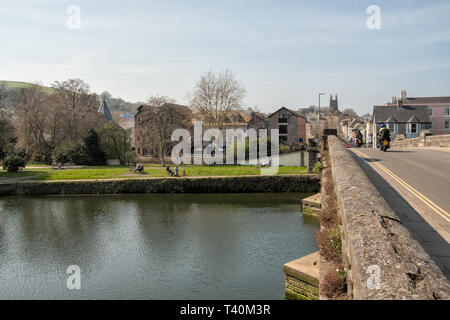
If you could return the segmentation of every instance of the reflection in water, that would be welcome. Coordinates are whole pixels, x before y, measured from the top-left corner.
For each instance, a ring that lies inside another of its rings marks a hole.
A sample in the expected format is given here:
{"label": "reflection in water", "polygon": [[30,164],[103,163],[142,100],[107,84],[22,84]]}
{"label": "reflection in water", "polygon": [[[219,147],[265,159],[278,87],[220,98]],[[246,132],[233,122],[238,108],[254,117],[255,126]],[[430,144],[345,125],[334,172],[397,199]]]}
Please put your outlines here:
{"label": "reflection in water", "polygon": [[[282,264],[317,250],[314,235],[318,227],[317,220],[305,220],[300,212],[300,202],[303,195],[297,193],[267,194],[195,194],[25,197],[4,197],[0,199],[0,298],[85,299],[284,299],[284,284]],[[81,290],[67,290],[66,285],[67,276],[66,270],[69,265],[78,265],[82,271]]]}

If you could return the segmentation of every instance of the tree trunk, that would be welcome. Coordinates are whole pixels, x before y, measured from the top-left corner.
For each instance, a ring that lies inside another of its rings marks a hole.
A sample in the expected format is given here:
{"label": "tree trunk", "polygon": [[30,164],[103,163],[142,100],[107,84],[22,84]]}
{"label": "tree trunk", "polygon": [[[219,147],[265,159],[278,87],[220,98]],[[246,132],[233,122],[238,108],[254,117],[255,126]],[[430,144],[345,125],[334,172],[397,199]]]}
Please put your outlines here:
{"label": "tree trunk", "polygon": [[161,156],[162,166],[165,167],[166,165],[165,160],[164,143],[161,143]]}

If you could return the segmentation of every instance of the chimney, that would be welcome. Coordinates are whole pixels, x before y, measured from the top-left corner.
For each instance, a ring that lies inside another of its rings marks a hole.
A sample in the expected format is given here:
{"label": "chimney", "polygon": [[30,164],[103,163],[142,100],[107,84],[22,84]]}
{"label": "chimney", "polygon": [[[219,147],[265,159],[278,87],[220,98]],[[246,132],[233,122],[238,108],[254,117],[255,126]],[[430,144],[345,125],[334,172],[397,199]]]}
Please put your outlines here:
{"label": "chimney", "polygon": [[402,99],[398,99],[397,102],[397,108],[400,109],[403,107],[403,100]]}

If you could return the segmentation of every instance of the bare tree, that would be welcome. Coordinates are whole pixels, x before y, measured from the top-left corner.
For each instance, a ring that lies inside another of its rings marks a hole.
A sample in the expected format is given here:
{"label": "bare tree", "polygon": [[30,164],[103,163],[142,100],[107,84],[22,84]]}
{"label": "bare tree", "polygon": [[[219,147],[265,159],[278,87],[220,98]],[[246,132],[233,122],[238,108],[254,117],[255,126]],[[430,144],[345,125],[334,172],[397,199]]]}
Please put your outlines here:
{"label": "bare tree", "polygon": [[158,146],[158,151],[157,153],[161,159],[162,166],[166,165],[165,155],[169,152],[172,145],[171,136],[174,130],[179,128],[192,129],[192,113],[190,109],[184,106],[174,104],[175,99],[165,96],[153,95],[147,100],[150,106],[147,107],[147,113],[145,118],[149,120],[145,127],[149,130],[146,135],[150,146]]}
{"label": "bare tree", "polygon": [[153,95],[152,95],[148,98],[147,102],[148,102],[150,106],[159,107],[160,107],[166,103],[176,103],[176,100],[167,96]]}
{"label": "bare tree", "polygon": [[52,85],[55,91],[54,95],[56,102],[64,112],[67,119],[67,129],[71,142],[80,143],[84,134],[89,127],[101,127],[106,123],[102,123],[99,125],[94,125],[98,118],[94,117],[98,107],[97,95],[91,94],[89,85],[81,79],[69,79],[61,82],[55,81]]}
{"label": "bare tree", "polygon": [[233,110],[240,109],[246,94],[246,90],[242,84],[236,80],[234,74],[228,70],[217,75],[210,71],[203,75],[195,85],[190,101],[191,106],[202,120],[206,126],[214,127],[219,129],[223,128],[225,122]]}
{"label": "bare tree", "polygon": [[62,109],[58,107],[54,98],[44,93],[42,87],[37,84],[33,84],[29,87],[23,88],[17,91],[15,99],[15,114],[17,119],[19,144],[21,148],[27,151],[40,153],[46,156],[46,160],[50,161],[52,150],[57,146],[63,142],[66,137],[66,130],[67,122]]}
{"label": "bare tree", "polygon": [[355,110],[351,108],[348,108],[344,110],[343,109],[342,114],[345,116],[352,118],[357,118],[358,116],[358,115],[355,111]]}

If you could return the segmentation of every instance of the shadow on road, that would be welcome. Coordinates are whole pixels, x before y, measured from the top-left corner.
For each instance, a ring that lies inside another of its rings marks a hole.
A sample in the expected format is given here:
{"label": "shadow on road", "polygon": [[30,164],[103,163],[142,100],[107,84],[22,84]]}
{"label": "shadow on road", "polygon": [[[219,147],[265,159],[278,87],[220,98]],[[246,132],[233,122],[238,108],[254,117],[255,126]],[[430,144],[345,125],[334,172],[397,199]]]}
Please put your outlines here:
{"label": "shadow on road", "polygon": [[352,152],[349,152],[353,157],[392,209],[400,219],[403,225],[409,230],[412,235],[422,246],[425,250],[435,262],[447,278],[450,279],[450,247],[446,240],[432,227],[428,224],[414,208],[379,174],[364,160]]}
{"label": "shadow on road", "polygon": [[381,161],[381,159],[371,158],[366,158],[364,159],[368,162],[377,162]]}

